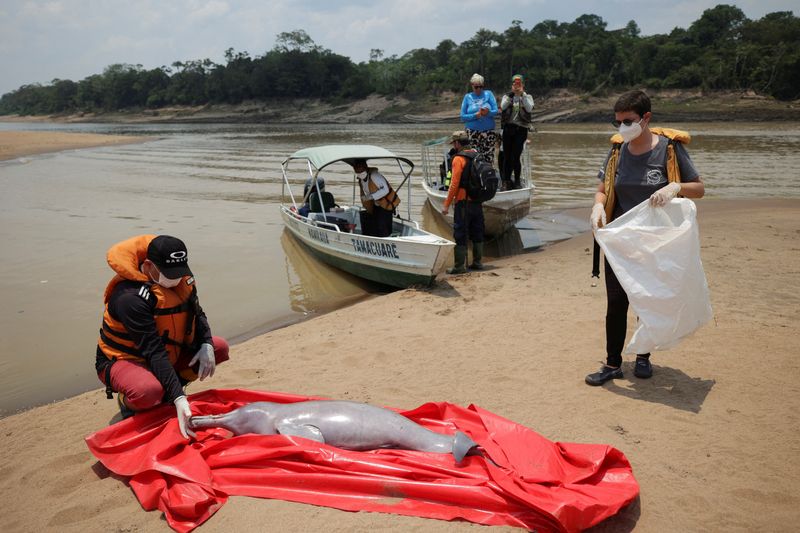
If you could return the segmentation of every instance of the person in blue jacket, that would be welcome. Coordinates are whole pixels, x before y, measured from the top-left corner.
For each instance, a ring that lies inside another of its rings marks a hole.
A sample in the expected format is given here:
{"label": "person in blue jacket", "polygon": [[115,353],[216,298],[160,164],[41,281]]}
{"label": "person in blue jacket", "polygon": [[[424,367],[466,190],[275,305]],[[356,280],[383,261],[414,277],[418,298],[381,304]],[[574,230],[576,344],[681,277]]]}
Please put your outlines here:
{"label": "person in blue jacket", "polygon": [[495,130],[495,117],[498,112],[497,102],[492,92],[484,88],[484,77],[476,73],[469,79],[473,90],[465,95],[462,101],[460,117],[470,138],[472,146],[490,163],[494,164],[494,155],[497,137]]}

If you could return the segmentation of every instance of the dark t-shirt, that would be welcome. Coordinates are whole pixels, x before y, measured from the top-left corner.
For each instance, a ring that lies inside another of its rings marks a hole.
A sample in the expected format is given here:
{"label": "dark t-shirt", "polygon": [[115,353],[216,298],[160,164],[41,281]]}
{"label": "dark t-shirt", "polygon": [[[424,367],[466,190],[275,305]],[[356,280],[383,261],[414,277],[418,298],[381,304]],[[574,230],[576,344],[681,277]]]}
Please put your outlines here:
{"label": "dark t-shirt", "polygon": [[[157,331],[154,315],[157,299],[147,288],[147,284],[131,281],[123,281],[116,286],[110,297],[108,306],[111,316],[124,324],[132,340],[138,348],[148,367],[161,384],[166,393],[165,400],[171,402],[183,393],[181,384],[175,371],[170,362],[162,340]],[[196,329],[195,336],[197,346],[204,342],[211,344],[211,334],[205,314],[198,306],[199,313],[195,322]],[[99,374],[110,361],[97,346],[96,370]]]}
{"label": "dark t-shirt", "polygon": [[[628,143],[624,143],[621,148],[614,188],[616,199],[614,214],[615,218],[623,214],[647,199],[657,190],[668,184],[666,165],[668,138],[659,135],[657,146],[650,151],[640,155],[632,155],[628,149]],[[684,146],[678,142],[674,142],[675,151],[681,177],[681,182],[693,182],[698,181],[699,175]],[[605,180],[605,171],[611,152],[610,150],[598,175],[599,180]]]}
{"label": "dark t-shirt", "polygon": [[321,192],[324,208],[320,206],[319,195],[315,189],[309,197],[309,212],[327,212],[336,206],[334,197],[331,193],[323,191]]}

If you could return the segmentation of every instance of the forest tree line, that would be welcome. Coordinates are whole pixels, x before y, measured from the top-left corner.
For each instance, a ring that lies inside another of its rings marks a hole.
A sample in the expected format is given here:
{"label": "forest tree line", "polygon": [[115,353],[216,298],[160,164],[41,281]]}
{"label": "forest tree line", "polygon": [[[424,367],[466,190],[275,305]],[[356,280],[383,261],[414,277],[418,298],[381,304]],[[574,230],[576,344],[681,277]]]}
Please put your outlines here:
{"label": "forest tree line", "polygon": [[505,90],[513,73],[525,74],[528,89],[540,95],[561,87],[594,94],[633,87],[656,89],[748,90],[785,101],[800,98],[800,19],[790,11],[772,13],[752,21],[736,6],[716,5],[685,29],[676,28],[668,34],[643,36],[633,19],[623,29],[607,30],[607,23],[598,15],[585,14],[570,23],[545,20],[526,30],[517,19],[502,33],[481,29],[460,45],[449,39],[441,41],[434,49],[418,48],[399,56],[384,57],[383,50],[372,49],[369,61],[357,63],[316,44],[304,30],[280,33],[272,50],[258,56],[228,48],[223,65],[207,59],[175,62],[171,65],[147,70],[140,65],[117,64],[77,82],[55,78],[49,85],[27,84],[0,97],[0,114],[48,114],[154,108],[174,105],[235,104],[250,100],[296,97],[351,100],[372,94],[405,96],[409,98],[468,90],[468,79],[475,71],[484,75],[488,89]]}

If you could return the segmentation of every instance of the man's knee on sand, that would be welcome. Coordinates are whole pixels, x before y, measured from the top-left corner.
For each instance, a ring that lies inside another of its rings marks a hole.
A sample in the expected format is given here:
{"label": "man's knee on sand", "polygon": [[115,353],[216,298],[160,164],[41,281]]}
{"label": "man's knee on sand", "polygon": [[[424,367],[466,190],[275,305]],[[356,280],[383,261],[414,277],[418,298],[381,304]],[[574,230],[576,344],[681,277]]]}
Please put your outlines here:
{"label": "man's knee on sand", "polygon": [[223,363],[229,359],[229,346],[228,342],[224,338],[217,336],[212,336],[212,343],[214,347],[215,359],[216,365]]}

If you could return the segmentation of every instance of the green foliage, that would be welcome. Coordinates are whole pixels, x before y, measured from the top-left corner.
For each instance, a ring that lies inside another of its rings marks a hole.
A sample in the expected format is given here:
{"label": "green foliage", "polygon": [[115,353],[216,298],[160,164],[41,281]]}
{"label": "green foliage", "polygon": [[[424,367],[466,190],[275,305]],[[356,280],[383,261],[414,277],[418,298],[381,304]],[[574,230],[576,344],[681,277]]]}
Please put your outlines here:
{"label": "green foliage", "polygon": [[749,20],[738,7],[722,4],[706,11],[686,29],[676,28],[669,33],[642,37],[637,23],[631,19],[624,28],[609,30],[603,18],[587,13],[568,23],[545,19],[527,30],[518,19],[501,33],[482,28],[461,43],[443,39],[434,49],[416,48],[400,56],[385,56],[383,50],[372,49],[369,61],[357,64],[320,46],[302,29],[277,34],[275,47],[257,58],[230,48],[225,51],[226,64],[220,66],[207,59],[175,62],[170,66],[146,70],[140,65],[115,64],[78,82],[55,79],[48,85],[28,84],[0,97],[0,114],[44,114],[214,103],[236,104],[252,99],[267,101],[275,98],[298,97],[337,100],[362,98],[372,93],[412,98],[446,91],[467,92],[469,77],[477,71],[485,77],[487,86],[499,93],[507,90],[513,73],[525,74],[528,89],[539,93],[558,88],[576,88],[591,94],[637,86],[657,88],[697,88],[721,90],[748,90],[786,100],[800,98],[800,19],[788,11],[771,13],[758,20]]}

